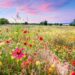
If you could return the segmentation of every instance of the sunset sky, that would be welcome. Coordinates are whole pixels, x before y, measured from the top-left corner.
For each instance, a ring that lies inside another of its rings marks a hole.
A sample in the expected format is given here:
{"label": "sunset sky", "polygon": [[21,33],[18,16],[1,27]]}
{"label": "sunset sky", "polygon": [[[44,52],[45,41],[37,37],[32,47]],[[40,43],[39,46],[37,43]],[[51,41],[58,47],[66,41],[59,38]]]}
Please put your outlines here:
{"label": "sunset sky", "polygon": [[19,15],[20,19],[16,21],[24,22],[23,21],[33,22],[37,23],[38,22],[42,22],[40,21],[47,20],[49,22],[56,23],[54,22],[69,23],[75,18],[75,0],[0,0],[0,18],[5,18],[9,19],[10,22],[15,22],[15,20],[16,18],[17,20],[16,15]]}

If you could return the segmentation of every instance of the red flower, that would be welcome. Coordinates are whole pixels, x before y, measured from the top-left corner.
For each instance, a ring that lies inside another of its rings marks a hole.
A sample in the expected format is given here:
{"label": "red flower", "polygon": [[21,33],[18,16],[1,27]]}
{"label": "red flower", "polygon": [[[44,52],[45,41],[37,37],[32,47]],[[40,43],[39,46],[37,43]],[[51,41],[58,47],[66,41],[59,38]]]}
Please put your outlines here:
{"label": "red flower", "polygon": [[74,71],[70,73],[72,74],[69,75],[75,75],[75,72]]}
{"label": "red flower", "polygon": [[29,61],[23,61],[21,65],[22,68],[28,68],[29,64],[30,65]]}
{"label": "red flower", "polygon": [[25,34],[29,33],[29,31],[25,30],[22,32]]}
{"label": "red flower", "polygon": [[26,42],[24,42],[24,45],[28,45],[28,43]]}
{"label": "red flower", "polygon": [[27,62],[26,60],[24,63],[25,66],[28,66],[29,64],[28,60]]}
{"label": "red flower", "polygon": [[32,46],[32,44],[29,44],[30,49]]}
{"label": "red flower", "polygon": [[16,50],[12,52],[12,56],[17,59],[21,59],[26,55],[24,54],[23,54],[22,50],[25,50],[22,48],[23,49],[16,48]]}
{"label": "red flower", "polygon": [[39,40],[42,41],[43,41],[43,37],[39,37]]}
{"label": "red flower", "polygon": [[11,40],[7,40],[6,43],[9,44],[11,43]]}
{"label": "red flower", "polygon": [[73,61],[72,62],[72,66],[75,66],[75,60]]}

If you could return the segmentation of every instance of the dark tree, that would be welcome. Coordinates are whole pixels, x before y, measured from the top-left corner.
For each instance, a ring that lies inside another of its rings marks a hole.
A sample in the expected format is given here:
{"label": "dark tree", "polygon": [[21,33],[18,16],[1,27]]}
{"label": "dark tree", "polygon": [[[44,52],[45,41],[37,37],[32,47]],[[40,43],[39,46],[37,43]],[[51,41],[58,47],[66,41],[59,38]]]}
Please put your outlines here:
{"label": "dark tree", "polygon": [[40,25],[43,25],[44,23],[45,22],[40,22]]}
{"label": "dark tree", "polygon": [[25,25],[28,25],[28,22],[25,22]]}
{"label": "dark tree", "polygon": [[8,19],[2,18],[0,18],[0,24],[9,24],[9,23]]}
{"label": "dark tree", "polygon": [[70,22],[70,26],[75,26],[75,18],[71,24]]}
{"label": "dark tree", "polygon": [[49,24],[48,23],[45,19],[44,24],[45,25]]}
{"label": "dark tree", "polygon": [[60,27],[61,26],[64,24],[60,23]]}

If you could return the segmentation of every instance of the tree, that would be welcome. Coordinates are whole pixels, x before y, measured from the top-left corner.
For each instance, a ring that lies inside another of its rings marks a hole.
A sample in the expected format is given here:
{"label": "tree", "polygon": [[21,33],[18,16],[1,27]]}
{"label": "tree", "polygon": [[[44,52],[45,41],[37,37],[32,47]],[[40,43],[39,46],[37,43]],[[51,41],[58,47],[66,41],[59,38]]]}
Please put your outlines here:
{"label": "tree", "polygon": [[28,22],[25,22],[25,25],[28,25]]}
{"label": "tree", "polygon": [[71,24],[70,22],[70,26],[75,26],[75,18]]}
{"label": "tree", "polygon": [[8,20],[4,18],[0,18],[0,24],[9,24],[9,21]]}
{"label": "tree", "polygon": [[42,25],[47,25],[48,23],[46,20],[39,23]]}
{"label": "tree", "polygon": [[45,19],[44,24],[45,25],[49,24],[48,23]]}
{"label": "tree", "polygon": [[60,27],[61,26],[64,24],[60,23]]}
{"label": "tree", "polygon": [[43,20],[41,23],[40,21],[40,25],[44,25],[44,24]]}

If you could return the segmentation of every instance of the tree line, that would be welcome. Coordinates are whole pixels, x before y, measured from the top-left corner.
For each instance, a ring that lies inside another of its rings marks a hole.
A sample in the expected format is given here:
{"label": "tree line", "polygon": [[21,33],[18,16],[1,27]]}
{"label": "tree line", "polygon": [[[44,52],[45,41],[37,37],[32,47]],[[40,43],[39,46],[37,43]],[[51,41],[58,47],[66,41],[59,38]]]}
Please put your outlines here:
{"label": "tree line", "polygon": [[[53,25],[57,25],[62,26],[64,24],[60,23],[48,23],[48,21],[46,20],[44,21],[43,21],[39,23],[30,23],[26,22],[22,23],[23,25],[29,25],[27,24],[32,25],[51,25],[49,26]],[[4,18],[0,18],[0,25],[9,24],[11,23],[7,20],[9,19]],[[71,26],[75,26],[75,18],[69,25]],[[21,24],[21,23],[14,23],[17,24]],[[12,24],[14,24],[13,22]]]}

